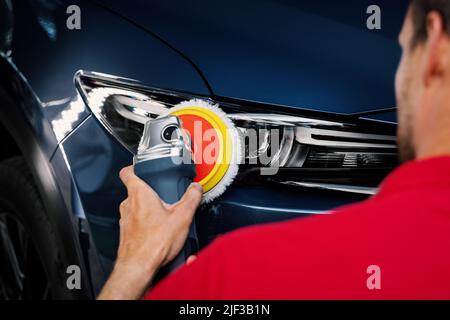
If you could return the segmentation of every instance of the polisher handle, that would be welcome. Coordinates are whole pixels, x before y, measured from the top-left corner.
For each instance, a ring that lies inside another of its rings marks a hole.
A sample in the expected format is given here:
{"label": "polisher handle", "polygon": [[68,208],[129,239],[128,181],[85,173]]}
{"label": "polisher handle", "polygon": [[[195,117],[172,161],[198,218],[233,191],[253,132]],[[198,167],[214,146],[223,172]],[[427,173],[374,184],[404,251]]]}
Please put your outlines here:
{"label": "polisher handle", "polygon": [[[174,159],[170,157],[166,157],[135,163],[135,174],[147,183],[160,197],[164,201],[170,205],[180,200],[189,186],[192,182],[196,175],[195,166],[193,163],[183,163],[178,159]],[[191,224],[186,242],[178,255],[169,263],[160,270],[155,278],[156,283],[165,276],[173,271],[185,263],[188,257],[194,254],[198,251],[198,241],[194,219]]]}

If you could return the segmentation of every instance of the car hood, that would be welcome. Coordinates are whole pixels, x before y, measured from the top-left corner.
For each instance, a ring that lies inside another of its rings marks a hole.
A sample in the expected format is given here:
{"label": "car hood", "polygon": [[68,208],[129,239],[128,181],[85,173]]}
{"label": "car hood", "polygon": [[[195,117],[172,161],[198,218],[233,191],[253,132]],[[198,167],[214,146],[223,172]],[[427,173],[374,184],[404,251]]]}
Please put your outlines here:
{"label": "car hood", "polygon": [[406,1],[378,1],[381,11],[381,30],[369,30],[366,26],[366,21],[369,16],[366,12],[372,1],[350,0],[344,3],[334,0],[320,1],[268,0],[190,1],[158,1],[140,0],[124,1],[101,0],[97,2],[161,38],[193,63],[204,76],[215,96],[234,98],[342,114],[362,113],[395,106],[394,77],[400,54],[397,38],[406,9]]}

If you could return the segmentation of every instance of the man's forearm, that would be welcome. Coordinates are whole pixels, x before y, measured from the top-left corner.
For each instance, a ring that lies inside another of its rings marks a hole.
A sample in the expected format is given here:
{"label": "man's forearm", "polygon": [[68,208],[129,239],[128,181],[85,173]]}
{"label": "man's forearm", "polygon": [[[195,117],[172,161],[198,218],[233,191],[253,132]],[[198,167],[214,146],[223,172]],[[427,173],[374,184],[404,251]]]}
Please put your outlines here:
{"label": "man's forearm", "polygon": [[116,263],[115,267],[98,298],[99,299],[141,299],[146,289],[160,267],[173,260],[180,251],[185,243],[189,228],[196,210],[201,201],[203,192],[200,184],[192,183],[179,202],[170,206],[161,201],[159,197],[147,184],[134,174],[133,166],[122,169],[120,176],[128,190],[128,197],[121,204],[119,208],[120,214],[120,239]]}

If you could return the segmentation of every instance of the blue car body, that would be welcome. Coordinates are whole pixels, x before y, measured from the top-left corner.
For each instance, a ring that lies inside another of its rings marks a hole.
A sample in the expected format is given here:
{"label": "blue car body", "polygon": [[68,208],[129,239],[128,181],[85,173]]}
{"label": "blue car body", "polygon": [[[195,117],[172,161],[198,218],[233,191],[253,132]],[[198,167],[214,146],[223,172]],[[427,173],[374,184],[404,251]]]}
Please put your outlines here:
{"label": "blue car body", "polygon": [[[336,1],[251,0],[247,1],[114,1],[110,0],[86,1],[15,0],[3,13],[3,21],[11,20],[2,32],[13,37],[2,36],[0,66],[1,128],[18,146],[31,168],[49,214],[59,228],[60,238],[66,246],[69,260],[82,266],[84,294],[88,297],[96,296],[114,264],[119,237],[119,205],[126,197],[126,191],[118,176],[120,169],[132,163],[132,154],[107,131],[79,97],[72,78],[78,70],[89,70],[136,80],[147,86],[189,93],[222,101],[256,104],[321,114],[342,119],[354,119],[395,124],[395,100],[393,80],[400,55],[397,38],[406,8],[406,2],[378,1],[382,11],[382,30],[368,30],[366,26],[367,8],[372,1],[350,1],[344,5]],[[205,246],[218,235],[243,226],[323,213],[335,207],[361,200],[366,197],[351,193],[298,189],[280,190],[276,187],[231,185],[222,196],[197,215],[201,245]],[[67,7],[73,4],[81,8],[81,30],[70,30],[66,27]]]}

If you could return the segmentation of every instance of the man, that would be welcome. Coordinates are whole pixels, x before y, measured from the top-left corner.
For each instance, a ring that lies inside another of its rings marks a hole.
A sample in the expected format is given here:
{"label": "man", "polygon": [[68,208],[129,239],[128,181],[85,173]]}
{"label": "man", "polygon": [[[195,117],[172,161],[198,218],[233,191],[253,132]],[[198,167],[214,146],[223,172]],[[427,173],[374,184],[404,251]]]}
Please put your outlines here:
{"label": "man", "polygon": [[341,299],[450,298],[450,0],[412,0],[399,39],[403,52],[396,78],[396,90],[398,102],[398,139],[401,158],[406,162],[384,181],[378,194],[365,202],[336,210],[334,214],[242,229],[220,238],[202,252],[195,261],[183,267],[146,294],[145,289],[158,268],[172,259],[181,248],[186,237],[189,224],[201,198],[201,188],[193,184],[180,202],[171,206],[164,204],[146,184],[134,175],[132,168],[123,169],[120,176],[128,189],[129,197],[121,206],[121,237],[117,261],[113,272],[99,297],[105,299],[137,299],[143,297],[151,299]]}

